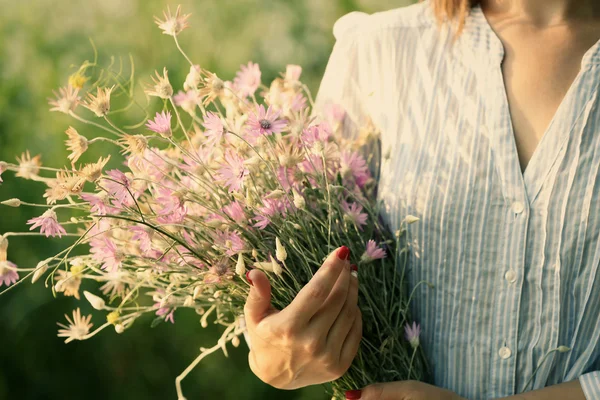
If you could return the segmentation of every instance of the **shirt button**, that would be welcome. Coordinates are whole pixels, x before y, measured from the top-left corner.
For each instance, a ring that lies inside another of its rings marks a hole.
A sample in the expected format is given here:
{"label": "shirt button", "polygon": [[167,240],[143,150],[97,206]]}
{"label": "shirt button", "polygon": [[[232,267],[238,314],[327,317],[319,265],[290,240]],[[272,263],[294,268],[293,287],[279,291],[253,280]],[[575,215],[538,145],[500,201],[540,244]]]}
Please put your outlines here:
{"label": "shirt button", "polygon": [[514,213],[519,214],[523,212],[525,208],[522,202],[517,201],[512,204],[512,209]]}
{"label": "shirt button", "polygon": [[505,279],[510,283],[511,283],[515,282],[517,278],[516,273],[513,269],[509,269],[505,274]]}
{"label": "shirt button", "polygon": [[512,354],[511,350],[507,347],[506,346],[499,349],[499,356],[503,359],[508,359],[511,355]]}

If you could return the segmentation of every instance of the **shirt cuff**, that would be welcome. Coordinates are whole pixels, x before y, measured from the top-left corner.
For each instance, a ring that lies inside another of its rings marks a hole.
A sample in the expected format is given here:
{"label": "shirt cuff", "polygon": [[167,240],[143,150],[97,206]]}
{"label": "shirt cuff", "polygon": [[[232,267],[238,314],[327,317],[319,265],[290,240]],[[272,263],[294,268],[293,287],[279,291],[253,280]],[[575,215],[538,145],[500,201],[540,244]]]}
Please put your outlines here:
{"label": "shirt cuff", "polygon": [[593,400],[600,399],[600,371],[593,371],[580,376],[579,379],[581,385],[586,399],[589,400]]}

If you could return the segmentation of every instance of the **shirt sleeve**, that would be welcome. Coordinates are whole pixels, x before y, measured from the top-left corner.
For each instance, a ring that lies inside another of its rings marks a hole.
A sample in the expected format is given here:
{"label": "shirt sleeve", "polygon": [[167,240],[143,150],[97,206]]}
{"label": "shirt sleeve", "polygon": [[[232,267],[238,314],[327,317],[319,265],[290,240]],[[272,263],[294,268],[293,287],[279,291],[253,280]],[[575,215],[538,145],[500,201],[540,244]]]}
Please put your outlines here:
{"label": "shirt sleeve", "polygon": [[589,400],[595,400],[600,399],[600,371],[594,371],[582,375],[579,379],[581,385],[586,399]]}
{"label": "shirt sleeve", "polygon": [[313,114],[333,124],[340,123],[344,136],[351,138],[357,138],[361,126],[365,125],[368,120],[368,114],[365,107],[364,96],[360,88],[359,79],[360,66],[357,42],[357,30],[369,15],[361,12],[353,12],[345,15],[336,21],[333,30],[336,41],[319,88],[314,107]]}

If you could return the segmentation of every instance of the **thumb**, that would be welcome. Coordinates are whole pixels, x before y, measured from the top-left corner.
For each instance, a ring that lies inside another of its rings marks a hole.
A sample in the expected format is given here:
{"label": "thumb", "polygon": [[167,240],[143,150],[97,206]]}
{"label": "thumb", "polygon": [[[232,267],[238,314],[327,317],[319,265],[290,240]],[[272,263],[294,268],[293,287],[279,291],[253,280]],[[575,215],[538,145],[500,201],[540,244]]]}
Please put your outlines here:
{"label": "thumb", "polygon": [[410,392],[406,390],[406,382],[390,382],[388,383],[379,383],[370,385],[358,391],[350,391],[354,393],[354,397],[346,395],[347,398],[366,400],[394,400],[405,399]]}
{"label": "thumb", "polygon": [[246,320],[250,326],[254,325],[260,322],[263,318],[267,316],[273,308],[271,305],[271,285],[266,275],[261,271],[257,269],[252,269],[247,272],[246,276],[251,286],[244,308],[244,312]]}

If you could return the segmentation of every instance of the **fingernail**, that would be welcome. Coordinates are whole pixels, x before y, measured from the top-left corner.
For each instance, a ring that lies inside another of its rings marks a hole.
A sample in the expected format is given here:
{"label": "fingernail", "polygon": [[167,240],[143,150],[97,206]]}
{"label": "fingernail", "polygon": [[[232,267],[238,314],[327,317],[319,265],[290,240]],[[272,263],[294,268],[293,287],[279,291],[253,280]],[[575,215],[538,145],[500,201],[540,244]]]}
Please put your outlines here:
{"label": "fingernail", "polygon": [[246,278],[250,284],[251,285],[253,286],[253,284],[252,280],[251,280],[249,275],[251,271],[252,270],[247,270],[245,276],[246,274]]}
{"label": "fingernail", "polygon": [[353,264],[350,268],[351,268],[351,275],[355,276],[353,277],[358,277],[358,266]]}
{"label": "fingernail", "polygon": [[359,400],[361,397],[361,390],[350,390],[345,392],[345,398],[349,400]]}
{"label": "fingernail", "polygon": [[350,250],[348,247],[344,246],[343,246],[339,248],[337,252],[337,256],[340,260],[344,260],[345,261],[349,259],[350,255]]}

